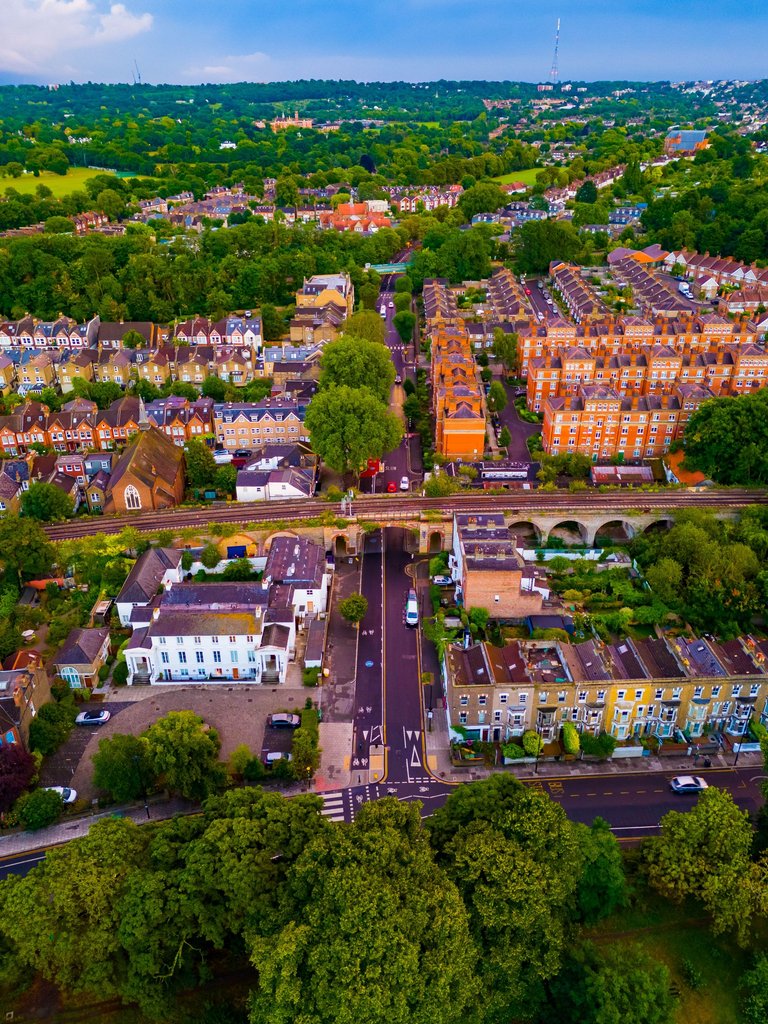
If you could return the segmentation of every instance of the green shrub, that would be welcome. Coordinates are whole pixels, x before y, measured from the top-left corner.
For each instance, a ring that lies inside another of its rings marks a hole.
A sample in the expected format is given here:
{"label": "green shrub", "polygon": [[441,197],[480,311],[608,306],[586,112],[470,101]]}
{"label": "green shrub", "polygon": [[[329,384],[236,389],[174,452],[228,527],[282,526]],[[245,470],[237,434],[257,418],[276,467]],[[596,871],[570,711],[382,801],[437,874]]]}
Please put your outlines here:
{"label": "green shrub", "polygon": [[540,756],[543,750],[544,742],[541,736],[533,730],[526,730],[523,735],[522,740],[523,749],[527,755],[533,757]]}
{"label": "green shrub", "polygon": [[266,774],[266,769],[263,763],[258,757],[253,757],[245,766],[243,770],[243,778],[248,782],[258,781],[264,778]]}
{"label": "green shrub", "polygon": [[573,755],[578,754],[580,747],[580,740],[578,731],[573,723],[567,722],[563,724],[562,737],[563,748],[566,754]]}
{"label": "green shrub", "polygon": [[64,806],[61,796],[52,790],[39,789],[30,793],[24,794],[17,802],[14,809],[19,821],[25,829],[32,831],[48,826],[56,822],[61,815]]}
{"label": "green shrub", "polygon": [[591,733],[583,732],[580,737],[580,742],[581,748],[584,754],[590,756],[594,756],[604,759],[610,757],[615,749],[617,742],[615,738],[609,734],[602,732],[599,736],[595,737]]}
{"label": "green shrub", "polygon": [[109,674],[109,666],[105,664],[100,667],[98,671],[98,677],[100,682],[105,682]]}
{"label": "green shrub", "polygon": [[501,749],[503,757],[510,760],[515,760],[523,758],[526,756],[526,752],[522,747],[511,741],[502,745]]}
{"label": "green shrub", "polygon": [[247,744],[242,743],[235,747],[230,756],[228,764],[228,769],[230,774],[235,777],[244,777],[245,772],[254,758]]}
{"label": "green shrub", "polygon": [[115,685],[126,685],[127,683],[129,671],[125,660],[120,660],[115,666],[112,676],[112,680]]}
{"label": "green shrub", "polygon": [[320,669],[316,668],[304,668],[302,674],[303,685],[307,687],[316,687],[319,681]]}
{"label": "green shrub", "polygon": [[695,991],[701,988],[703,984],[703,976],[697,965],[691,959],[684,959],[681,964],[681,973],[688,987]]}
{"label": "green shrub", "polygon": [[72,695],[70,694],[59,703],[52,703],[46,704],[40,709],[30,725],[29,738],[31,750],[36,751],[44,756],[48,756],[56,751],[67,739],[74,725],[74,721],[77,713]]}

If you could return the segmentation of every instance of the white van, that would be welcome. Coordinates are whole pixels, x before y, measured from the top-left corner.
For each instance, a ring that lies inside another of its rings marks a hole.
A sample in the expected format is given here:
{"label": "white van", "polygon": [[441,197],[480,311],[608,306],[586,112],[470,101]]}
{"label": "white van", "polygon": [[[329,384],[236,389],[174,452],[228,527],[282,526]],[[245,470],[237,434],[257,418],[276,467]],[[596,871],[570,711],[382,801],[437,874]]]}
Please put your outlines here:
{"label": "white van", "polygon": [[405,622],[407,626],[414,627],[418,626],[419,619],[418,610],[418,603],[415,590],[410,589],[407,596],[405,614]]}

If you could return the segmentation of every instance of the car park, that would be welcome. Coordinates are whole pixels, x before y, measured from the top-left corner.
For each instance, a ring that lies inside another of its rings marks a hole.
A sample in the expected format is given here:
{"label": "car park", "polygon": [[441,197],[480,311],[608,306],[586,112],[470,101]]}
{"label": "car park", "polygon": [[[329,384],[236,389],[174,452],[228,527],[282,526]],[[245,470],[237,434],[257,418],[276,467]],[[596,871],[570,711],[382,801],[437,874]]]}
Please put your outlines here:
{"label": "car park", "polygon": [[400,481],[399,487],[401,491],[410,491],[410,482],[408,476],[403,476]]}
{"label": "car park", "polygon": [[448,586],[452,585],[454,581],[451,576],[444,574],[439,574],[432,577],[431,580],[432,584],[439,586]]}
{"label": "car park", "polygon": [[680,793],[695,793],[700,792],[708,788],[708,784],[703,778],[695,776],[677,776],[670,781],[670,788],[673,792]]}
{"label": "car park", "polygon": [[99,709],[97,710],[87,710],[78,714],[74,722],[78,725],[100,725],[105,723],[110,719],[111,715],[109,711],[105,709]]}
{"label": "car park", "polygon": [[77,791],[71,787],[54,786],[43,787],[47,791],[57,792],[65,805],[73,804],[77,798]]}
{"label": "car park", "polygon": [[270,727],[277,728],[289,728],[293,729],[301,726],[301,719],[298,714],[284,713],[279,713],[275,714],[270,714],[267,718],[267,723]]}

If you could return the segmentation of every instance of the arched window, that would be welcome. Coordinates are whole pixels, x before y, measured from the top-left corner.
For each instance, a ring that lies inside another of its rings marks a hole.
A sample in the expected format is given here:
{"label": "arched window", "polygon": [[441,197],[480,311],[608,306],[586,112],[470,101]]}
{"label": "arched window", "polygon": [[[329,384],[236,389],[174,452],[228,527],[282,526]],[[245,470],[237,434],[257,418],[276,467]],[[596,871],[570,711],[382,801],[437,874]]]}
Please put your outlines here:
{"label": "arched window", "polygon": [[125,490],[124,495],[125,501],[125,505],[128,510],[137,510],[141,509],[141,499],[138,490],[132,485],[128,485]]}
{"label": "arched window", "polygon": [[72,688],[78,688],[81,684],[79,672],[74,668],[70,666],[66,666],[61,673],[62,679]]}

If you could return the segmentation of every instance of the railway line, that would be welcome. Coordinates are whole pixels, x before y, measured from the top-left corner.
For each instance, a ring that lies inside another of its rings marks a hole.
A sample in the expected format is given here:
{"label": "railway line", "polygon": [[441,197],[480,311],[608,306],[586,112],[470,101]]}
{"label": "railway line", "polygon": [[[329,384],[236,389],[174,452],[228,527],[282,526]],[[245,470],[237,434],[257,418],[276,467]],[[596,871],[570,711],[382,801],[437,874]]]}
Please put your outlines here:
{"label": "railway line", "polygon": [[[768,490],[732,489],[728,490],[643,492],[593,492],[567,493],[532,491],[511,491],[502,495],[479,492],[470,492],[435,498],[410,495],[386,494],[362,497],[354,501],[352,515],[346,514],[346,518],[377,520],[396,520],[426,512],[435,512],[450,515],[456,511],[497,511],[525,515],[561,514],[568,519],[580,514],[627,513],[633,512],[662,513],[688,508],[707,510],[737,509],[756,504],[768,504]],[[45,530],[52,541],[71,539],[97,534],[114,534],[129,526],[144,532],[153,532],[168,528],[203,527],[211,523],[242,525],[264,522],[291,521],[342,514],[338,505],[315,498],[284,501],[217,504],[195,507],[180,507],[159,511],[120,516],[82,519],[49,525]]]}

